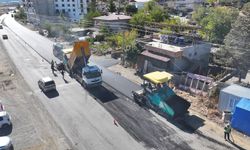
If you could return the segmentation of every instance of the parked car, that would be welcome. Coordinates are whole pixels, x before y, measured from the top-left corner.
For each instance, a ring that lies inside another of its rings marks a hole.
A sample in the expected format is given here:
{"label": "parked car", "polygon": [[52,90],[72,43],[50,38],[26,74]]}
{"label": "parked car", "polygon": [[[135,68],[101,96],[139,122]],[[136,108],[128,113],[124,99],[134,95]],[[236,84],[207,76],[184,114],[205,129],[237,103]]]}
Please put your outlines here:
{"label": "parked car", "polygon": [[0,150],[13,150],[14,149],[13,146],[11,138],[7,136],[2,136],[4,137],[0,137]]}
{"label": "parked car", "polygon": [[54,80],[49,77],[45,77],[43,78],[38,81],[38,85],[40,89],[44,92],[53,91],[51,90],[56,90],[56,85],[54,81]]}
{"label": "parked car", "polygon": [[0,102],[0,112],[3,111],[4,111],[4,107],[1,101]]}
{"label": "parked car", "polygon": [[3,36],[2,34],[2,37],[4,40],[9,38],[8,37],[5,33]]}
{"label": "parked car", "polygon": [[9,114],[5,111],[1,111],[0,114],[0,128],[5,128],[11,125],[11,118]]}
{"label": "parked car", "polygon": [[0,25],[0,29],[3,29],[3,27],[4,26]]}

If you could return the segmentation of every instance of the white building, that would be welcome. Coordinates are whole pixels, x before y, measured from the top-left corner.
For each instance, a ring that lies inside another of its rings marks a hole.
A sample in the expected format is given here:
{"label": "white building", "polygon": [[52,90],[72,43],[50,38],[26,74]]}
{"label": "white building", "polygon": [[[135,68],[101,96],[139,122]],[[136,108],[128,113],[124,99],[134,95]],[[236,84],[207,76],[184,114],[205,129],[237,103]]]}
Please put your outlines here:
{"label": "white building", "polygon": [[135,5],[137,9],[142,9],[147,2],[152,1],[150,0],[135,0],[134,5]]}
{"label": "white building", "polygon": [[79,21],[83,16],[87,14],[87,10],[90,0],[54,0],[54,4],[56,13],[59,14],[61,13],[68,17],[73,21]]}
{"label": "white building", "polygon": [[164,2],[167,3],[168,7],[173,8],[179,10],[194,10],[196,6],[200,5],[204,2],[206,1],[204,0],[169,0]]}

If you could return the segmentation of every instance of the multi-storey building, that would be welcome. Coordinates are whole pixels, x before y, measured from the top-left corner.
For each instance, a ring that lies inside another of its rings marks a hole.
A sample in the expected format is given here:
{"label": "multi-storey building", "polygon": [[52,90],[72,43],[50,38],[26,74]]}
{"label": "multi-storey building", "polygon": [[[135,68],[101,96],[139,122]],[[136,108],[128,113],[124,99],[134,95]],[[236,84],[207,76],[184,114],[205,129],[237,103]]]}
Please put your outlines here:
{"label": "multi-storey building", "polygon": [[196,6],[200,5],[204,2],[206,1],[204,0],[160,0],[162,4],[163,3],[165,3],[169,6],[168,7],[179,10],[194,10]]}
{"label": "multi-storey building", "polygon": [[56,14],[63,14],[70,18],[73,21],[79,21],[86,13],[87,15],[87,7],[90,0],[54,0],[54,2],[55,10]]}
{"label": "multi-storey building", "polygon": [[91,0],[22,0],[22,5],[23,5],[28,9],[33,8],[31,9],[35,10],[35,13],[39,15],[51,16],[58,15],[63,15],[66,17],[70,18],[70,20],[75,21],[79,21],[86,13],[87,15],[87,7],[90,1]]}
{"label": "multi-storey building", "polygon": [[54,5],[54,0],[22,0],[21,4],[27,8],[28,9],[32,8],[33,9],[34,9],[36,14],[42,15],[51,16],[55,14]]}

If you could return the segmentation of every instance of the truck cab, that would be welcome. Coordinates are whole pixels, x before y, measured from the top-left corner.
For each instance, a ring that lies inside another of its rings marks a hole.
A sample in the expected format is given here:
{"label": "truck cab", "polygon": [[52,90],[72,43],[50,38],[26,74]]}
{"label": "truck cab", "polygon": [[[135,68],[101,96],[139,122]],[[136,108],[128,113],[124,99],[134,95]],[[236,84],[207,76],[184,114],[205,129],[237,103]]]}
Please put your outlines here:
{"label": "truck cab", "polygon": [[87,65],[86,67],[82,68],[82,84],[85,88],[98,86],[102,84],[102,78],[101,73],[102,75],[102,70],[100,69],[95,65],[91,66]]}

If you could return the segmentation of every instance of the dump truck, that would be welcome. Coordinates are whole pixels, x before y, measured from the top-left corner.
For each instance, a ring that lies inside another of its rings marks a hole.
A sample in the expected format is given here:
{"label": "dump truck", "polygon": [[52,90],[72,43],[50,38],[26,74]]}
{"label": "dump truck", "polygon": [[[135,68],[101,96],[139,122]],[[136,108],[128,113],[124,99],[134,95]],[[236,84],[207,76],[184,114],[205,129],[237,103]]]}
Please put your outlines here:
{"label": "dump truck", "polygon": [[153,72],[143,75],[143,80],[142,89],[141,89],[137,91],[132,91],[133,97],[136,103],[137,103],[141,106],[149,108],[153,110],[167,118],[174,119],[179,118],[185,116],[188,112],[188,108],[190,107],[190,103],[181,97],[175,94],[175,92],[169,87],[169,83],[173,76],[173,75],[169,73],[164,71],[160,72],[161,71],[155,71],[157,72]]}
{"label": "dump truck", "polygon": [[100,86],[102,83],[102,71],[99,67],[95,65],[91,65],[88,61],[91,55],[91,52],[89,46],[89,42],[85,40],[79,40],[74,42],[73,48],[67,48],[64,49],[63,45],[59,43],[55,43],[53,46],[53,52],[54,56],[58,58],[61,62],[56,65],[58,70],[66,70],[69,74],[70,76],[74,78],[85,88]]}

